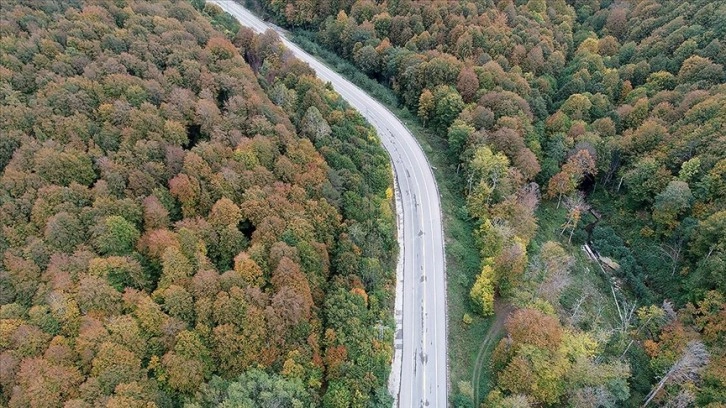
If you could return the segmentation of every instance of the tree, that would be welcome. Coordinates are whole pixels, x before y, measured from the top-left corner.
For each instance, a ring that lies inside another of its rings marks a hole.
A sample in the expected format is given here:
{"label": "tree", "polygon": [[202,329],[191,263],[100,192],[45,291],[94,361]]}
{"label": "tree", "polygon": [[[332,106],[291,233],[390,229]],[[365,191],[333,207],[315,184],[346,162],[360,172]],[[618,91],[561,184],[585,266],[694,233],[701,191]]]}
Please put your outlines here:
{"label": "tree", "polygon": [[197,333],[186,330],[179,333],[176,337],[176,343],[173,350],[165,354],[161,361],[161,366],[163,378],[172,389],[183,394],[191,394],[198,390],[211,373],[211,361],[210,354],[208,350]]}
{"label": "tree", "polygon": [[445,131],[459,114],[464,107],[464,103],[461,97],[455,89],[445,86],[438,86],[434,92],[434,99],[435,103],[434,114],[431,119],[432,123],[437,130],[441,132]]}
{"label": "tree", "polygon": [[149,283],[148,277],[138,261],[130,257],[124,257],[113,256],[105,258],[95,258],[91,260],[88,265],[88,269],[90,274],[106,279],[114,288],[121,292],[127,287],[131,287],[139,289],[146,288]]}
{"label": "tree", "polygon": [[78,284],[78,293],[75,298],[82,314],[91,313],[98,313],[108,316],[119,314],[121,307],[120,301],[121,297],[119,292],[108,284],[107,281],[98,277],[85,275],[81,277]]}
{"label": "tree", "polygon": [[709,354],[705,346],[699,341],[690,341],[679,358],[661,378],[661,379],[646,397],[643,407],[647,406],[663,388],[667,384],[675,383],[681,384],[698,380],[700,371],[708,364],[709,358]]}
{"label": "tree", "polygon": [[678,178],[686,183],[691,182],[700,170],[701,165],[701,161],[699,157],[694,157],[682,163],[681,168],[678,174]]}
{"label": "tree", "polygon": [[637,162],[633,169],[625,173],[623,178],[629,190],[630,196],[633,200],[639,203],[652,203],[654,197],[668,185],[671,175],[663,166],[659,164],[652,157],[645,157]]}
{"label": "tree", "polygon": [[665,190],[658,194],[655,198],[653,217],[655,221],[667,227],[672,228],[678,216],[689,208],[693,199],[693,195],[687,183],[680,180],[673,180],[666,186]]}
{"label": "tree", "polygon": [[493,153],[491,149],[485,146],[480,146],[475,152],[470,164],[470,172],[469,179],[467,183],[470,187],[477,178],[485,181],[491,186],[492,190],[496,190],[504,178],[506,177],[509,166],[509,160],[503,153]]}
{"label": "tree", "polygon": [[163,299],[163,308],[169,316],[174,317],[182,321],[187,323],[188,327],[193,327],[195,314],[193,296],[185,289],[176,285],[172,285],[162,291],[161,296]]}
{"label": "tree", "polygon": [[144,208],[144,226],[145,230],[163,229],[169,226],[169,213],[168,211],[157,197],[152,195],[145,198],[143,202]]}
{"label": "tree", "polygon": [[43,179],[52,184],[67,186],[74,182],[86,186],[90,185],[96,178],[90,158],[85,154],[81,152],[73,150],[63,151],[60,152],[50,148],[43,148],[36,154],[35,161],[36,170]]}
{"label": "tree", "polygon": [[214,204],[209,215],[209,222],[215,229],[219,230],[227,226],[232,225],[236,228],[237,224],[241,221],[241,212],[238,206],[233,203],[230,199],[223,197]]}
{"label": "tree", "polygon": [[162,289],[174,284],[184,287],[187,285],[188,279],[192,277],[194,273],[194,267],[186,256],[176,247],[171,246],[165,250],[162,257],[162,274],[159,283],[159,289]]}
{"label": "tree", "polygon": [[448,135],[449,147],[452,153],[457,155],[464,150],[465,147],[470,135],[474,133],[475,129],[463,121],[457,119],[448,129]]}
{"label": "tree", "polygon": [[635,130],[627,136],[623,142],[625,143],[624,150],[629,155],[641,155],[644,153],[649,152],[660,144],[663,140],[667,140],[668,136],[668,131],[662,124],[655,120],[648,119]]}
{"label": "tree", "polygon": [[526,248],[522,240],[518,237],[514,237],[511,243],[503,247],[501,251],[494,259],[495,280],[498,283],[500,292],[506,295],[511,293],[510,291],[517,287],[521,282],[521,278],[527,263],[527,255]]}
{"label": "tree", "polygon": [[567,219],[562,227],[561,236],[567,230],[569,229],[568,243],[571,243],[572,236],[579,223],[583,213],[589,210],[590,206],[585,201],[583,194],[575,194],[565,199],[565,207],[567,210]]}
{"label": "tree", "polygon": [[352,397],[350,391],[346,385],[339,381],[333,381],[330,385],[323,399],[323,408],[346,408],[351,406],[351,401]]}
{"label": "tree", "polygon": [[263,282],[263,272],[259,265],[245,252],[240,252],[234,259],[234,271],[238,273],[242,280],[249,286],[260,286]]}
{"label": "tree", "polygon": [[210,52],[215,59],[219,60],[226,59],[230,59],[237,54],[236,48],[234,46],[230,41],[223,37],[212,37],[207,43],[206,49]]}
{"label": "tree", "polygon": [[434,113],[435,103],[434,97],[430,90],[424,89],[421,94],[419,98],[418,105],[418,117],[422,122],[425,127],[432,118]]}
{"label": "tree", "polygon": [[678,78],[680,83],[696,83],[700,81],[704,82],[707,85],[714,84],[723,81],[724,76],[723,65],[714,63],[710,60],[697,55],[694,55],[687,58],[683,63],[678,73]]}
{"label": "tree", "polygon": [[17,385],[7,406],[11,407],[27,407],[36,408],[62,405],[65,401],[78,397],[78,386],[83,382],[83,376],[78,369],[71,365],[55,364],[42,358],[29,358],[22,361],[16,376]]}
{"label": "tree", "polygon": [[[209,403],[217,403],[222,407],[253,406],[266,407],[278,406],[283,407],[309,407],[312,403],[312,397],[300,379],[293,379],[285,378],[277,374],[269,374],[262,370],[254,368],[247,371],[231,381],[225,381],[218,377],[212,379],[209,384],[201,390],[204,395],[202,400]],[[218,401],[219,395],[223,398]]]}
{"label": "tree", "polygon": [[570,284],[570,278],[569,274],[575,262],[574,258],[570,255],[557,243],[552,241],[547,241],[542,247],[538,255],[538,259],[541,264],[543,276],[540,279],[540,283],[538,288],[538,292],[541,296],[552,304],[557,304],[561,293]]}
{"label": "tree", "polygon": [[595,159],[588,149],[580,149],[573,155],[568,158],[567,162],[563,166],[563,170],[571,175],[577,184],[587,175],[595,176],[597,173],[597,169]]}
{"label": "tree", "polygon": [[627,13],[624,7],[617,7],[612,9],[608,15],[605,27],[611,34],[620,39],[623,39],[628,29],[627,17]]}
{"label": "tree", "polygon": [[720,272],[726,264],[726,236],[722,233],[726,228],[726,211],[719,211],[700,221],[696,230],[690,246],[690,254],[693,258],[698,260],[696,264],[696,269],[690,278],[692,280],[690,286],[699,291],[714,289],[723,291],[726,286],[726,279],[724,279],[724,274]]}
{"label": "tree", "polygon": [[570,174],[569,174],[564,171],[561,171],[549,179],[546,196],[550,198],[558,197],[558,203],[557,207],[559,208],[560,203],[563,196],[570,194],[574,191],[576,186]]}
{"label": "tree", "polygon": [[301,133],[309,138],[314,142],[319,139],[323,139],[331,134],[331,129],[327,121],[323,117],[320,111],[315,106],[311,106],[307,110],[301,122],[300,129]]}
{"label": "tree", "polygon": [[470,292],[471,299],[479,308],[479,312],[484,316],[489,316],[493,314],[494,310],[494,271],[492,267],[488,265],[485,265],[476,280]]}
{"label": "tree", "polygon": [[477,76],[473,69],[468,67],[461,70],[458,76],[457,83],[457,89],[462,97],[464,102],[468,103],[472,102],[479,88],[479,81]]}
{"label": "tree", "polygon": [[196,215],[198,211],[198,204],[201,194],[201,187],[198,180],[194,177],[190,177],[183,173],[182,173],[169,180],[169,187],[171,194],[181,202],[182,206],[182,212],[185,217],[188,217]]}
{"label": "tree", "polygon": [[68,253],[72,252],[74,248],[85,240],[84,231],[83,227],[78,219],[75,215],[65,212],[61,212],[48,219],[45,228],[45,238],[50,244],[62,251]]}
{"label": "tree", "polygon": [[503,369],[498,373],[497,380],[499,388],[512,394],[522,394],[531,398],[532,402],[541,403],[554,403],[564,392],[564,375],[566,371],[568,362],[557,351],[562,341],[563,330],[556,318],[533,309],[521,309],[513,313],[504,325],[512,344],[508,345],[506,340],[501,340],[494,353],[495,367],[503,363]]}
{"label": "tree", "polygon": [[114,395],[110,397],[106,403],[107,408],[152,408],[156,406],[152,401],[158,399],[159,395],[155,392],[151,390],[152,386],[146,381],[136,382],[119,384],[114,391]]}
{"label": "tree", "polygon": [[123,255],[131,253],[134,250],[136,243],[141,236],[135,226],[123,217],[114,215],[107,217],[99,222],[93,229],[93,243],[98,252],[105,255]]}
{"label": "tree", "polygon": [[379,70],[380,59],[378,53],[374,47],[370,45],[365,45],[355,52],[354,53],[354,60],[357,66],[365,73],[370,75],[376,74]]}
{"label": "tree", "polygon": [[580,94],[573,94],[564,102],[560,109],[570,118],[576,120],[585,120],[589,119],[589,112],[592,105],[591,101],[587,96]]}
{"label": "tree", "polygon": [[106,395],[110,394],[118,384],[131,382],[140,380],[143,374],[140,359],[132,352],[120,345],[109,342],[104,342],[100,346],[96,355],[92,362],[91,375],[97,379],[102,390]]}

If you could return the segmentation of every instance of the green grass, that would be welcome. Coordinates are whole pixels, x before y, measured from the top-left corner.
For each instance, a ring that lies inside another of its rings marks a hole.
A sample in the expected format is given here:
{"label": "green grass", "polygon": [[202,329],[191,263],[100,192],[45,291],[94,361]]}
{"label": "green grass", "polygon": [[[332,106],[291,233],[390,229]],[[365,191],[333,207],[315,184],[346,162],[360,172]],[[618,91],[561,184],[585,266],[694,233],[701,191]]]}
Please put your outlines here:
{"label": "green grass", "polygon": [[[310,53],[316,56],[374,97],[388,108],[401,120],[418,140],[434,170],[441,198],[445,236],[447,267],[447,276],[449,347],[449,378],[451,386],[451,398],[458,393],[458,382],[463,381],[470,381],[481,343],[489,329],[494,318],[482,318],[475,313],[470,302],[469,291],[480,268],[480,259],[473,236],[474,222],[466,215],[463,191],[464,180],[457,172],[458,160],[449,154],[445,138],[423,127],[415,116],[406,109],[399,108],[397,98],[390,89],[365,75],[352,65],[335,54],[322,48],[311,40],[313,34],[306,32],[296,32],[292,39],[297,44]],[[489,364],[485,364],[479,378],[480,391],[484,396],[490,382]],[[466,312],[473,317],[473,322],[467,325],[461,320]],[[486,352],[492,351],[490,346]]]}

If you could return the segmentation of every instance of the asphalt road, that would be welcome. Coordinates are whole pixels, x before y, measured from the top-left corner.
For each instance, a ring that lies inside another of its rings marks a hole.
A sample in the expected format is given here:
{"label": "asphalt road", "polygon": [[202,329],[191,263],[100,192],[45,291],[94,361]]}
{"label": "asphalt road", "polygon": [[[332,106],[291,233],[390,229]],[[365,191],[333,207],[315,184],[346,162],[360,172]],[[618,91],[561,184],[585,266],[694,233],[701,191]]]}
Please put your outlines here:
{"label": "asphalt road", "polygon": [[[397,186],[397,212],[399,219],[399,233],[400,253],[396,302],[396,355],[392,371],[390,389],[399,407],[447,407],[448,399],[445,265],[443,232],[439,196],[434,176],[420,145],[396,116],[362,90],[281,36],[284,44],[298,58],[308,63],[316,72],[319,78],[332,84],[334,88],[347,102],[361,113],[376,129],[383,145],[390,155]],[[210,0],[237,18],[242,24],[260,32],[270,29],[269,25],[232,0]]]}

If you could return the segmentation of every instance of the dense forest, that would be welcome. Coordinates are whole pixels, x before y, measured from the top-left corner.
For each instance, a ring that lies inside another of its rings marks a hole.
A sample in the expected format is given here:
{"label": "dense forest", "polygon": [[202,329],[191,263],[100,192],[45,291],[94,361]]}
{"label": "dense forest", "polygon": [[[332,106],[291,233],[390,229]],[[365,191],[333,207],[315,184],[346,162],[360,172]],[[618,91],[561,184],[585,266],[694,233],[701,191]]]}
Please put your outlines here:
{"label": "dense forest", "polygon": [[[397,0],[269,0],[259,5],[281,24],[297,30],[392,89],[402,107],[417,115],[421,123],[444,139],[464,178],[461,189],[468,202],[464,210],[475,224],[481,259],[480,273],[470,281],[471,308],[486,316],[492,314],[495,293],[517,307],[504,326],[506,334],[492,354],[493,385],[483,407],[569,406],[598,407],[657,405],[672,407],[726,405],[726,73],[726,2],[707,0],[535,0],[423,1]],[[582,245],[587,244],[597,262],[584,262],[606,277],[599,297],[572,292],[573,270],[582,268]],[[471,384],[454,384],[456,407],[472,405]],[[616,311],[609,319],[601,312],[607,303]],[[562,222],[551,228],[551,219],[560,214]]]}
{"label": "dense forest", "polygon": [[393,350],[393,289],[396,246],[390,163],[372,128],[304,64],[291,57],[273,33],[255,36],[217,8],[198,2],[129,0],[71,1],[3,0],[0,18],[0,319],[0,406],[12,407],[297,407],[391,406],[386,387]]}

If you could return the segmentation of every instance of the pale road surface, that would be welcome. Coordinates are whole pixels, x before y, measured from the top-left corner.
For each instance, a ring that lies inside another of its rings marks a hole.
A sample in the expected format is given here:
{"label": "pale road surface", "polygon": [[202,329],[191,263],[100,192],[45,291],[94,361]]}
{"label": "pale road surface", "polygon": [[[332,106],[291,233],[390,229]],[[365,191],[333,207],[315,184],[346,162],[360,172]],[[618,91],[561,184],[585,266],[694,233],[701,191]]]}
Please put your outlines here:
{"label": "pale road surface", "polygon": [[[308,63],[322,80],[330,82],[338,93],[376,128],[383,145],[390,155],[398,187],[397,211],[403,222],[399,224],[400,262],[402,266],[397,283],[396,310],[397,329],[395,344],[396,349],[390,387],[399,407],[447,407],[448,401],[446,307],[446,293],[444,244],[439,196],[433,173],[420,146],[409,131],[392,113],[362,90],[283,37],[282,42],[298,58]],[[210,0],[238,19],[242,24],[260,32],[270,29],[269,25],[232,0]]]}

